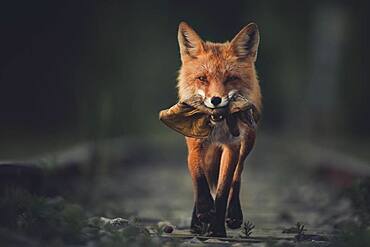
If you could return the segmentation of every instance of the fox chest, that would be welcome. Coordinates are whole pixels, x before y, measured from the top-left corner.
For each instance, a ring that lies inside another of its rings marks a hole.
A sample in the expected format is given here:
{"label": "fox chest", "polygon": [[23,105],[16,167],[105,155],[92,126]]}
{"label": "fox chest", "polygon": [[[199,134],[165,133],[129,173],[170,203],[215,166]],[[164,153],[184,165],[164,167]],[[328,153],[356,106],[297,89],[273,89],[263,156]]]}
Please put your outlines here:
{"label": "fox chest", "polygon": [[208,138],[208,142],[210,143],[219,144],[229,144],[237,142],[240,142],[242,138],[245,138],[245,126],[239,121],[238,120],[238,125],[240,133],[240,135],[238,136],[233,136],[230,131],[228,126],[225,120],[219,122],[213,123],[213,128]]}

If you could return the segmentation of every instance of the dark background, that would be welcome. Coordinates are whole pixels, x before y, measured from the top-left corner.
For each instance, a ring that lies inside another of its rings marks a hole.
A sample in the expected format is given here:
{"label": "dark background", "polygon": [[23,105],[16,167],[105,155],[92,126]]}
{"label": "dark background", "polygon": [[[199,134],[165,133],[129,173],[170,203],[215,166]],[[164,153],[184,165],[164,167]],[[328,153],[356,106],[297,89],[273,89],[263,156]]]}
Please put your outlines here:
{"label": "dark background", "polygon": [[[143,237],[149,227],[159,233],[159,221],[170,221],[186,239],[170,238],[173,244],[195,240],[187,237],[193,205],[192,182],[187,170],[184,138],[158,121],[158,112],[177,102],[176,76],[181,64],[177,41],[177,29],[180,21],[186,21],[206,40],[222,42],[233,38],[244,26],[253,21],[259,25],[261,39],[256,66],[260,79],[264,107],[255,146],[245,165],[241,185],[241,204],[245,220],[256,225],[251,238],[270,244],[273,236],[285,241],[290,236],[292,245],[297,244],[294,234],[286,235],[281,229],[295,229],[297,221],[304,224],[305,233],[313,239],[298,243],[317,245],[317,233],[339,241],[332,246],[369,246],[370,204],[370,148],[369,19],[369,1],[290,0],[286,1],[210,1],[206,0],[192,1],[116,1],[110,0],[20,1],[15,0],[0,2],[0,245],[23,246],[72,246],[128,246],[129,241],[137,246],[145,240],[146,246],[165,246],[158,234]],[[104,225],[91,227],[90,220],[102,217],[130,219],[129,224],[109,232]],[[240,238],[240,229],[228,232],[228,236]]]}
{"label": "dark background", "polygon": [[369,26],[367,1],[169,1],[7,1],[0,4],[1,35],[0,46],[0,158],[16,158],[59,149],[72,144],[112,137],[165,138],[181,138],[158,121],[158,111],[176,103],[176,78],[180,63],[177,41],[177,28],[180,21],[187,21],[205,40],[218,41],[228,41],[245,25],[252,21],[259,25],[261,40],[257,64],[264,101],[263,121],[260,132],[269,135],[297,136],[303,140],[320,141],[324,139],[334,143],[344,143],[344,147],[356,150],[362,148],[366,154],[370,138],[369,75]]}

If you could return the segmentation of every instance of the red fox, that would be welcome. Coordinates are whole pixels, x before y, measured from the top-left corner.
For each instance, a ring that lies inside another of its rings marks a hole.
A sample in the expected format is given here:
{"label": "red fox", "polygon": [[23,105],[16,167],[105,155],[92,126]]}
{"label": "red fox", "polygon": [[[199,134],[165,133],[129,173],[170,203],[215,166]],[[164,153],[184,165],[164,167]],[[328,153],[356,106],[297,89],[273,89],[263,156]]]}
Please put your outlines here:
{"label": "red fox", "polygon": [[[188,166],[192,179],[195,205],[194,205],[191,223],[191,231],[200,234],[204,234],[203,226],[208,226],[207,235],[222,237],[226,236],[225,221],[229,228],[234,229],[241,227],[243,219],[239,196],[243,166],[244,161],[254,145],[256,132],[241,121],[237,123],[241,134],[237,137],[230,135],[226,126],[225,120],[213,122],[214,126],[212,135],[204,139],[185,137],[188,149]],[[181,22],[178,31],[178,39],[182,64],[179,72],[178,83],[178,94],[181,102],[196,94],[203,96],[204,105],[210,108],[218,108],[227,106],[233,95],[238,93],[244,96],[253,103],[260,114],[261,108],[261,94],[255,68],[255,64],[259,42],[259,32],[256,23],[251,23],[244,27],[230,42],[220,43],[214,43],[202,40],[198,34],[185,22]]]}

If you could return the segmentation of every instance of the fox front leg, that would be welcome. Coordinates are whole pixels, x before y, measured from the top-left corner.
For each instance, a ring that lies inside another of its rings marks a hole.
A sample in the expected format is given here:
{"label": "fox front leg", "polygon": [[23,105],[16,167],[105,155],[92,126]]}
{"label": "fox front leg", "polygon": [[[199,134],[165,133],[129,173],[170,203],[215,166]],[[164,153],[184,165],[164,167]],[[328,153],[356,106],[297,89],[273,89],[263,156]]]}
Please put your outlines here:
{"label": "fox front leg", "polygon": [[228,204],[227,215],[226,223],[230,229],[236,229],[240,227],[243,221],[243,215],[241,207],[240,196],[241,178],[246,157],[247,157],[250,152],[253,148],[255,141],[256,136],[255,131],[249,131],[245,137],[241,144],[238,163],[234,174],[231,189],[229,196],[229,200]]}
{"label": "fox front leg", "polygon": [[206,177],[202,169],[203,155],[201,144],[197,139],[191,138],[187,138],[187,142],[189,151],[188,158],[188,166],[190,174],[192,178],[193,185],[194,199],[194,206],[193,213],[192,217],[191,230],[196,233],[201,233],[198,228],[203,228],[203,224],[210,224],[213,220],[215,214],[214,207],[214,202],[212,197],[210,191]]}
{"label": "fox front leg", "polygon": [[211,225],[209,235],[219,237],[226,237],[225,221],[226,209],[228,201],[229,195],[234,173],[239,159],[239,152],[240,146],[236,145],[234,146],[228,146],[223,148],[223,152],[221,158],[221,165],[220,169],[218,182],[215,199],[215,205],[216,213],[215,218]]}

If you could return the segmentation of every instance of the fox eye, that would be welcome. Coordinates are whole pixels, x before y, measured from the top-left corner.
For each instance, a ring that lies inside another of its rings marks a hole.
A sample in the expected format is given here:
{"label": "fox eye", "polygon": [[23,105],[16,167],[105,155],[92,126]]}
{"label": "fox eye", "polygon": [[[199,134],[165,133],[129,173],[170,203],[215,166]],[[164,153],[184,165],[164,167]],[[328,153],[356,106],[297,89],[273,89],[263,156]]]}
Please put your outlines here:
{"label": "fox eye", "polygon": [[225,83],[237,80],[240,78],[237,76],[228,76],[225,81]]}
{"label": "fox eye", "polygon": [[208,81],[206,76],[199,76],[197,79],[204,83],[207,83]]}

